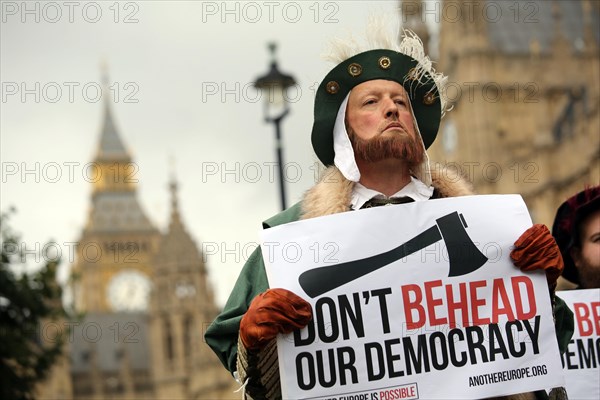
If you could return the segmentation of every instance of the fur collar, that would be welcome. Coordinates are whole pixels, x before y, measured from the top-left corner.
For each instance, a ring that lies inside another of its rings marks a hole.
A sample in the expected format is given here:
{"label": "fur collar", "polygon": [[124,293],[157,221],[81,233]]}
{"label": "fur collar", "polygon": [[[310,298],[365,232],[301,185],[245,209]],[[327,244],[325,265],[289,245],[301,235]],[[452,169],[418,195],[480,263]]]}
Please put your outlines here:
{"label": "fur collar", "polygon": [[[350,201],[354,183],[346,179],[335,166],[331,166],[324,171],[319,181],[315,186],[308,190],[302,203],[301,219],[306,219],[348,211],[350,210]],[[447,168],[435,168],[431,170],[432,175],[433,185],[439,194],[439,197],[454,197],[475,194],[471,184],[467,179],[455,170]]]}

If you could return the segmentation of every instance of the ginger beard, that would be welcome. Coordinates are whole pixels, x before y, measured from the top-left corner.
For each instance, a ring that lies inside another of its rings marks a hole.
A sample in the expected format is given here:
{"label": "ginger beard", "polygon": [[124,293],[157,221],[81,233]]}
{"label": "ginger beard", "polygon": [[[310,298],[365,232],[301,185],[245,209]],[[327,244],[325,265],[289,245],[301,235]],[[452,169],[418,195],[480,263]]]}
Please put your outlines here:
{"label": "ginger beard", "polygon": [[391,135],[387,135],[380,134],[370,139],[363,139],[359,137],[350,126],[347,126],[347,132],[355,154],[355,158],[368,162],[375,162],[392,158],[405,160],[411,168],[422,163],[424,158],[424,150],[422,145],[419,141],[415,139],[416,134],[411,136],[405,128],[403,132],[394,133]]}

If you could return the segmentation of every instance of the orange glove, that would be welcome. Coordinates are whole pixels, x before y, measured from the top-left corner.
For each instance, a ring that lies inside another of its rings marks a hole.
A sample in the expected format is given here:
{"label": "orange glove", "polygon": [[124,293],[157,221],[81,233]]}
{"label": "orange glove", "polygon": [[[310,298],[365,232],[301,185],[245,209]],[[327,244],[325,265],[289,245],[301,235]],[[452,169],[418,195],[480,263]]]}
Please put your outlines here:
{"label": "orange glove", "polygon": [[515,266],[519,267],[523,271],[532,271],[537,269],[541,269],[545,271],[548,283],[552,288],[564,269],[564,264],[560,250],[554,238],[546,226],[541,224],[535,224],[524,232],[515,243],[515,247],[511,252],[510,256]]}
{"label": "orange glove", "polygon": [[312,310],[310,304],[295,294],[285,289],[277,288],[275,289],[270,289],[260,294],[253,299],[247,311],[240,322],[240,338],[244,346],[250,350],[258,350],[262,348],[279,333],[289,333],[296,329],[302,328],[308,324],[312,317]]}

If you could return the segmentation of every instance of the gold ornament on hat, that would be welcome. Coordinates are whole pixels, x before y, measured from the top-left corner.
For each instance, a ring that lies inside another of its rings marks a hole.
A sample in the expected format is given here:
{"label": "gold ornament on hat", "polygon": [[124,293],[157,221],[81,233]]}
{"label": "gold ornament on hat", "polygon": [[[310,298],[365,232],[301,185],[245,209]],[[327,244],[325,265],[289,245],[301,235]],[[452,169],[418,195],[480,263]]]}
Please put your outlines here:
{"label": "gold ornament on hat", "polygon": [[436,98],[436,96],[431,92],[430,92],[424,95],[423,102],[425,105],[431,105],[435,102]]}
{"label": "gold ornament on hat", "polygon": [[380,58],[379,57],[378,63],[380,67],[381,68],[385,70],[390,68],[391,64],[391,61],[389,57],[384,56]]}
{"label": "gold ornament on hat", "polygon": [[329,81],[326,85],[326,89],[327,93],[332,94],[336,94],[339,90],[339,84],[335,81]]}
{"label": "gold ornament on hat", "polygon": [[362,67],[360,64],[356,63],[353,63],[348,66],[348,72],[351,76],[355,77],[359,76],[362,72]]}

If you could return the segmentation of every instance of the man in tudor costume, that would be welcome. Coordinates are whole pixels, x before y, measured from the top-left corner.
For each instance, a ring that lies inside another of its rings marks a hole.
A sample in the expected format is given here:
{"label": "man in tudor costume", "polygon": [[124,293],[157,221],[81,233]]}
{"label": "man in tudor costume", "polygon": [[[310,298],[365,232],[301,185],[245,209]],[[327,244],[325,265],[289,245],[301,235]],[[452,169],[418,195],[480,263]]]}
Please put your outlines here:
{"label": "man in tudor costume", "polygon": [[[436,138],[441,118],[447,107],[444,86],[447,78],[433,69],[420,40],[413,33],[405,31],[400,43],[395,35],[388,35],[380,22],[373,20],[367,31],[369,45],[360,47],[355,41],[335,43],[331,60],[338,64],[327,75],[319,86],[315,100],[312,142],[315,153],[327,168],[318,183],[305,194],[303,200],[262,223],[265,229],[293,221],[344,212],[350,212],[373,206],[475,194],[469,182],[450,170],[430,170],[426,150]],[[280,399],[281,395],[275,337],[279,333],[287,333],[307,325],[312,317],[311,307],[305,300],[284,289],[269,289],[262,254],[259,247],[245,264],[223,311],[209,327],[205,335],[206,340],[227,368],[245,387],[245,396],[254,399]],[[523,270],[545,269],[552,296],[563,267],[562,255],[548,229],[542,225],[534,225],[519,238],[511,255],[515,264]],[[567,344],[573,332],[567,329],[559,342]],[[556,314],[568,313],[560,302],[554,306]],[[536,394],[528,393],[511,398],[534,399]]]}

